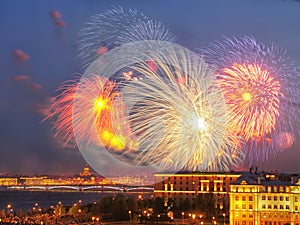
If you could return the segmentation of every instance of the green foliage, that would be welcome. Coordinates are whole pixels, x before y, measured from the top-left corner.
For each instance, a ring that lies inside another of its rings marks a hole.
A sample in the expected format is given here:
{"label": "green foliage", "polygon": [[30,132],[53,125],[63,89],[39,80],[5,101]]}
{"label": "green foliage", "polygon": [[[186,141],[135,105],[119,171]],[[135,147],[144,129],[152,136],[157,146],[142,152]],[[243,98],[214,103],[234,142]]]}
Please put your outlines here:
{"label": "green foliage", "polygon": [[80,209],[78,205],[76,204],[77,205],[73,205],[73,206],[69,208],[68,213],[70,216],[77,217],[79,214],[79,209]]}
{"label": "green foliage", "polygon": [[113,219],[118,220],[127,220],[129,219],[128,206],[125,200],[123,195],[117,195],[113,202],[113,203],[111,211]]}
{"label": "green foliage", "polygon": [[154,204],[153,207],[154,211],[156,214],[163,213],[165,211],[164,204],[164,199],[160,197],[158,197],[154,200]]}
{"label": "green foliage", "polygon": [[137,201],[131,196],[127,198],[126,201],[128,208],[128,210],[131,210],[133,212],[137,212],[138,206]]}
{"label": "green foliage", "polygon": [[206,194],[199,194],[196,199],[195,206],[195,211],[201,213],[205,214],[208,217],[210,217],[215,214],[215,198],[213,194],[212,193],[208,193]]}
{"label": "green foliage", "polygon": [[187,211],[191,210],[192,205],[191,207],[191,202],[188,198],[183,201],[179,203],[179,209],[182,211]]}
{"label": "green foliage", "polygon": [[64,206],[61,204],[57,204],[54,210],[54,214],[56,217],[60,217],[66,214],[66,210]]}
{"label": "green foliage", "polygon": [[3,209],[1,210],[0,211],[0,218],[2,219],[6,217],[5,212],[5,210]]}

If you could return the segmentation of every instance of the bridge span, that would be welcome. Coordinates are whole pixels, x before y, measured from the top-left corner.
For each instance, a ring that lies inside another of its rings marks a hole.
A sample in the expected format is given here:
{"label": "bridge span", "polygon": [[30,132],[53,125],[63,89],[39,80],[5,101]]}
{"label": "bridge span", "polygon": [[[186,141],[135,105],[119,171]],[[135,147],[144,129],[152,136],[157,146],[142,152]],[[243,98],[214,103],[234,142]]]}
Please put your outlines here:
{"label": "bridge span", "polygon": [[27,185],[18,185],[14,186],[7,186],[6,188],[9,190],[17,190],[38,191],[83,191],[89,192],[87,191],[93,192],[91,191],[108,192],[153,192],[155,188],[148,186],[119,186],[99,185]]}

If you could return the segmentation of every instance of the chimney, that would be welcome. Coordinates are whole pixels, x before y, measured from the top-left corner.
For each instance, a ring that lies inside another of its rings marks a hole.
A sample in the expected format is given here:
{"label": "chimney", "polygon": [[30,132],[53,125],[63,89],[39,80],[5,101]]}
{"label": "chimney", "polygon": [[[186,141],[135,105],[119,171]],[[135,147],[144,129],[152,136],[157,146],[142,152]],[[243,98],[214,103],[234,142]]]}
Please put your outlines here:
{"label": "chimney", "polygon": [[293,176],[291,176],[291,184],[295,184],[295,177]]}
{"label": "chimney", "polygon": [[260,185],[261,183],[261,177],[259,175],[257,178],[257,184]]}

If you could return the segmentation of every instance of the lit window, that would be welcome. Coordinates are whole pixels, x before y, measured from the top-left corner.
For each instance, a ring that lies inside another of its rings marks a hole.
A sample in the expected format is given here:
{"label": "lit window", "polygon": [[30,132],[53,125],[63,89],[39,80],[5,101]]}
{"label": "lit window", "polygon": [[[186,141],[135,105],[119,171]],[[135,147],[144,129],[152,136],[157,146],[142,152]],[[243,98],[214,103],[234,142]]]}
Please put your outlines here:
{"label": "lit window", "polygon": [[246,209],[246,204],[242,204],[242,209]]}
{"label": "lit window", "polygon": [[269,191],[267,192],[271,192],[271,186],[268,186],[267,190]]}
{"label": "lit window", "polygon": [[281,185],[279,188],[280,193],[281,192],[283,192],[283,187]]}
{"label": "lit window", "polygon": [[235,197],[236,202],[237,201],[239,200],[239,196],[237,194]]}
{"label": "lit window", "polygon": [[246,196],[242,196],[242,201],[246,201]]}
{"label": "lit window", "polygon": [[237,210],[239,209],[239,205],[237,203],[235,206],[236,211]]}

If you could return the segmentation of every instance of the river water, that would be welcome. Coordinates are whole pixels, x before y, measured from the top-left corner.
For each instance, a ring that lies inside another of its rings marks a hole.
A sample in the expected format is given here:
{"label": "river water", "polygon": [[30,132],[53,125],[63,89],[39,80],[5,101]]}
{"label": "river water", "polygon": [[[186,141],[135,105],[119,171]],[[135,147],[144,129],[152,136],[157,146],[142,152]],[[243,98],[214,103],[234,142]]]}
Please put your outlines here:
{"label": "river water", "polygon": [[[94,201],[98,201],[102,198],[106,196],[114,196],[122,192],[104,192],[106,193],[100,192],[57,192],[35,191],[0,191],[0,210],[7,209],[8,204],[11,204],[12,208],[16,211],[19,209],[24,210],[22,211],[27,212],[32,209],[35,205],[35,203],[38,203],[39,207],[44,208],[50,208],[51,205],[55,206],[61,201],[63,205],[68,206],[72,205],[80,200],[84,206],[84,204],[93,203]],[[122,194],[135,196],[139,194],[136,193],[122,193]],[[149,193],[143,194],[146,198],[146,194],[150,197]]]}

